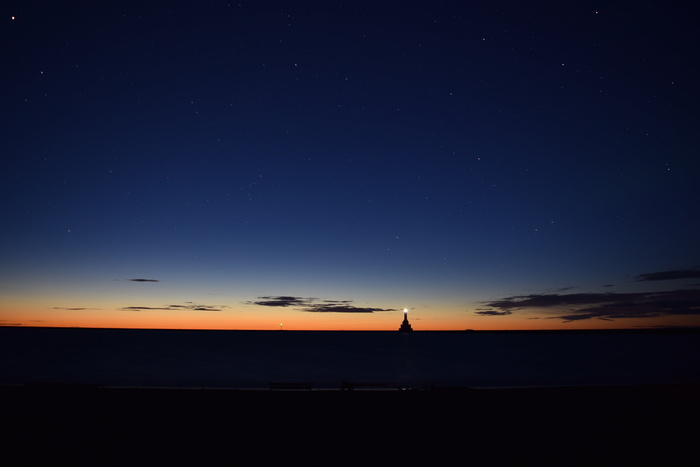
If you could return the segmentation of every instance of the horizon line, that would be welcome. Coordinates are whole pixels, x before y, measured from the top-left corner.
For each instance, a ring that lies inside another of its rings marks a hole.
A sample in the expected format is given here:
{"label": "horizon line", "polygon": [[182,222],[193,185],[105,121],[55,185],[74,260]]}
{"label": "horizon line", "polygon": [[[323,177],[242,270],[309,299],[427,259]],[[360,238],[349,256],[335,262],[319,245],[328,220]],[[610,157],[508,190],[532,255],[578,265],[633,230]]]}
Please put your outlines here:
{"label": "horizon line", "polygon": [[[97,330],[123,330],[180,331],[213,331],[228,332],[232,331],[241,332],[356,332],[376,332],[399,333],[399,330],[379,329],[372,330],[364,329],[241,329],[233,328],[229,329],[213,328],[171,328],[161,327],[157,328],[137,327],[107,327],[85,326],[48,326],[5,324],[0,324],[0,328],[48,329],[74,329]],[[652,332],[675,331],[700,331],[700,326],[674,326],[603,328],[567,329],[449,329],[434,329],[416,330],[412,332],[425,333],[433,332],[474,333],[493,333],[504,332],[535,333],[540,332],[555,333],[600,332],[604,333],[625,332]]]}

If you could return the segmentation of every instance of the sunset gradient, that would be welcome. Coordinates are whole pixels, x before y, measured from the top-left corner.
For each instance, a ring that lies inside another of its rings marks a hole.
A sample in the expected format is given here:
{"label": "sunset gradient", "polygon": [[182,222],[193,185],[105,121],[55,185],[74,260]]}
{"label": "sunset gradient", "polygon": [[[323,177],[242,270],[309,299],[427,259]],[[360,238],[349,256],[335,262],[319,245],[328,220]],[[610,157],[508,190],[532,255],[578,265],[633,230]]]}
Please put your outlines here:
{"label": "sunset gradient", "polygon": [[98,2],[72,1],[41,5],[30,2],[0,6],[3,76],[0,190],[0,326],[298,330],[397,330],[406,307],[414,330],[579,329],[700,326],[700,176],[698,28],[683,6],[656,1],[633,7],[623,4],[600,7],[584,2],[350,2]]}

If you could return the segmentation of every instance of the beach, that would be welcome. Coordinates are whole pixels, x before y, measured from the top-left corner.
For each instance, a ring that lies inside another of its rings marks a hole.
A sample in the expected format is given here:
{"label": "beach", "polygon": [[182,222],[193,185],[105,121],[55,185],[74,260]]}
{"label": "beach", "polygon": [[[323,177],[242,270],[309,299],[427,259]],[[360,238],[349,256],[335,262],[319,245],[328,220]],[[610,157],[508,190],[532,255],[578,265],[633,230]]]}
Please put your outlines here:
{"label": "beach", "polygon": [[296,462],[319,464],[337,463],[426,462],[442,464],[538,461],[549,465],[628,465],[632,462],[656,462],[662,465],[684,465],[697,457],[698,384],[687,384],[509,389],[482,389],[450,388],[426,390],[260,390],[108,388],[79,385],[6,385],[0,387],[4,402],[2,430],[4,465],[43,465],[69,462],[73,465],[105,465],[187,463],[222,464]]}

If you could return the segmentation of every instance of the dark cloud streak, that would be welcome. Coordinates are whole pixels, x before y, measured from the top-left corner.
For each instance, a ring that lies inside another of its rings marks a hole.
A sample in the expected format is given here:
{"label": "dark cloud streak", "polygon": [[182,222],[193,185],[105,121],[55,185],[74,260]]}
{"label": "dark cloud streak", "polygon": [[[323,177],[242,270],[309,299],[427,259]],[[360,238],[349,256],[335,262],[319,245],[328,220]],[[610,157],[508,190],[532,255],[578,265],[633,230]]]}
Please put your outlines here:
{"label": "dark cloud streak", "polygon": [[680,289],[676,290],[655,292],[612,293],[550,294],[537,294],[509,297],[483,303],[491,308],[474,313],[486,316],[502,316],[510,314],[514,311],[526,309],[538,309],[553,310],[554,315],[548,319],[560,319],[566,322],[578,321],[592,319],[611,320],[629,318],[653,318],[663,316],[700,315],[700,290],[694,289]]}
{"label": "dark cloud streak", "polygon": [[483,311],[478,311],[474,313],[477,314],[485,316],[500,316],[511,315],[512,313],[511,311],[507,311],[487,310],[481,310]]}
{"label": "dark cloud streak", "polygon": [[213,312],[222,311],[223,309],[229,307],[222,305],[202,305],[191,302],[187,302],[183,305],[166,305],[162,307],[134,306],[124,307],[120,309],[123,311],[202,311]]}
{"label": "dark cloud streak", "polygon": [[640,274],[634,277],[638,281],[661,281],[665,280],[688,279],[693,279],[700,278],[700,270],[696,269],[683,269],[679,270],[674,270]]}
{"label": "dark cloud streak", "polygon": [[264,297],[258,297],[259,301],[247,302],[261,306],[276,307],[304,306],[311,303],[316,299],[310,298],[305,298],[289,296],[266,296]]}
{"label": "dark cloud streak", "polygon": [[349,305],[323,305],[317,304],[304,309],[302,310],[308,312],[341,313],[370,313],[386,311],[397,311],[394,309],[387,309],[367,307],[357,307]]}
{"label": "dark cloud streak", "polygon": [[321,300],[314,298],[309,298],[290,296],[264,296],[259,298],[257,301],[245,302],[247,304],[253,304],[261,306],[274,307],[296,307],[306,312],[323,313],[370,313],[386,311],[397,311],[394,309],[387,309],[372,307],[358,307],[351,305],[352,300]]}

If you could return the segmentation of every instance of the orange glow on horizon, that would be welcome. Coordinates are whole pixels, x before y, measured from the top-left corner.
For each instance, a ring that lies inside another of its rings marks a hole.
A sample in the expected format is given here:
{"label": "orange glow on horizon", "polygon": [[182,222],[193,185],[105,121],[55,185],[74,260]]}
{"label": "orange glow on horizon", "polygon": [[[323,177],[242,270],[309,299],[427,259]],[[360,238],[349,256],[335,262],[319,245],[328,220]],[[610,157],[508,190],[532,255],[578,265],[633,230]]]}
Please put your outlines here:
{"label": "orange glow on horizon", "polygon": [[[130,310],[111,306],[102,308],[38,306],[27,300],[4,304],[0,311],[0,326],[58,327],[146,329],[240,330],[327,331],[398,331],[404,316],[403,308],[392,311],[368,313],[307,312],[290,308],[283,308],[242,306],[238,308],[223,308],[218,311],[161,309],[156,305],[151,309]],[[415,331],[441,331],[554,330],[621,329],[649,328],[659,326],[699,326],[698,318],[694,316],[671,316],[660,318],[619,319],[614,321],[591,319],[568,322],[550,318],[546,311],[530,312],[505,316],[483,316],[456,307],[445,306],[440,309],[413,307],[407,317]],[[67,300],[62,303],[81,303],[76,300]]]}
{"label": "orange glow on horizon", "polygon": [[[388,313],[367,318],[369,314],[335,313],[324,314],[300,312],[296,315],[285,315],[283,320],[275,313],[260,317],[239,316],[235,313],[187,313],[179,312],[164,316],[162,312],[131,312],[121,311],[102,314],[86,314],[84,310],[69,310],[58,313],[54,310],[44,310],[36,313],[2,313],[1,325],[5,326],[149,329],[234,330],[332,331],[396,331],[403,320],[403,313]],[[504,317],[482,317],[470,319],[455,319],[448,317],[433,317],[415,311],[409,319],[415,331],[447,331],[482,330],[486,331],[620,329],[646,328],[661,324],[649,319],[633,319],[612,321],[592,320],[564,323],[558,320]],[[664,326],[698,326],[695,319],[678,319],[664,321]]]}

